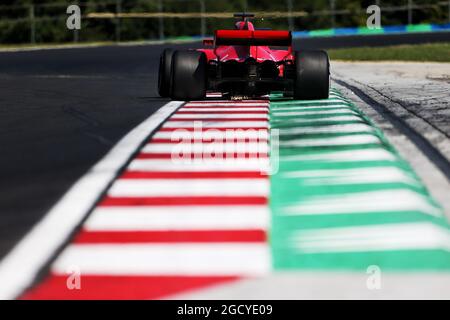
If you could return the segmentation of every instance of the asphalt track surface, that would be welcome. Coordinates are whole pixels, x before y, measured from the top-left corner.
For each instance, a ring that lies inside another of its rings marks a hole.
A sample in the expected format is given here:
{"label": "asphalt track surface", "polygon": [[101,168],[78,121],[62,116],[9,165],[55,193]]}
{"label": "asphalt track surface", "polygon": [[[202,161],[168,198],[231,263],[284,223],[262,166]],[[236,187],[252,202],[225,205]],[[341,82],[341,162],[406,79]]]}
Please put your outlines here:
{"label": "asphalt track surface", "polygon": [[[0,144],[1,148],[0,169],[0,258],[6,255],[9,251],[73,184],[80,177],[94,164],[103,157],[120,138],[166,103],[166,99],[159,98],[156,91],[158,60],[162,45],[151,46],[107,47],[80,49],[65,49],[7,53],[0,53]],[[450,33],[429,33],[414,35],[324,38],[315,38],[296,41],[296,48],[329,48],[443,41],[450,40]],[[176,48],[196,47],[200,44],[170,45]]]}
{"label": "asphalt track surface", "polygon": [[0,162],[0,256],[4,256],[19,239],[35,224],[68,189],[81,176],[107,152],[120,138],[168,101],[157,96],[155,84],[157,77],[158,59],[161,46],[151,47],[140,47],[55,50],[0,54],[0,103],[1,107],[0,134],[1,155]]}

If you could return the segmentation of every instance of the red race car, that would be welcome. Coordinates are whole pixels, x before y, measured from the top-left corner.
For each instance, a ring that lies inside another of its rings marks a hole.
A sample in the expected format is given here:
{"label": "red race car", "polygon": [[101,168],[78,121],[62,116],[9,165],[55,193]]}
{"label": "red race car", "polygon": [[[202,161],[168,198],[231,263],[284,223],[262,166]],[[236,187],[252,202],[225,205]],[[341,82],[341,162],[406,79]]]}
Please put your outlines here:
{"label": "red race car", "polygon": [[214,39],[203,40],[205,47],[212,46],[211,48],[175,51],[171,49],[164,49],[160,59],[158,89],[160,96],[178,100],[200,100],[205,98],[207,91],[221,92],[224,97],[256,97],[268,94],[272,91],[281,91],[287,96],[293,96],[295,100],[328,99],[330,79],[329,57],[325,51],[293,51],[291,31],[256,30],[249,20],[254,14],[240,13],[233,16],[240,19],[235,25],[235,30],[215,30]]}

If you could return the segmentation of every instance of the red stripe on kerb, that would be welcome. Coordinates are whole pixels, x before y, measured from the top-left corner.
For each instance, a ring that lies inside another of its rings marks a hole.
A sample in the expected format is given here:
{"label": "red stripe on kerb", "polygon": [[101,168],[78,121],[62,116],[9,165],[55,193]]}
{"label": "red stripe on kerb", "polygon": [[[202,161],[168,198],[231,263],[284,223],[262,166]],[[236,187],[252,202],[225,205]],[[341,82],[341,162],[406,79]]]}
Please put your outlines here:
{"label": "red stripe on kerb", "polygon": [[210,156],[200,153],[188,153],[181,155],[165,153],[141,153],[137,155],[135,159],[172,159],[175,161],[181,161],[191,159],[202,159],[205,161],[209,161],[213,160],[220,161],[224,159],[256,159],[254,158],[267,159],[268,157],[268,153],[258,152],[254,153],[238,153],[222,153],[223,157],[221,158],[218,157],[214,158],[213,156],[209,157]]}
{"label": "red stripe on kerb", "polygon": [[159,171],[151,172],[125,171],[120,177],[120,179],[250,179],[248,178],[257,179],[267,179],[268,176],[258,171],[240,172],[213,172],[215,171],[207,172],[157,172]]}
{"label": "red stripe on kerb", "polygon": [[99,204],[99,206],[178,206],[217,205],[221,205],[225,206],[232,205],[267,205],[268,201],[267,197],[255,196],[216,196],[194,197],[112,197],[106,196]]}
{"label": "red stripe on kerb", "polygon": [[189,111],[180,109],[179,111],[175,113],[176,115],[193,114],[253,114],[268,114],[268,111]]}
{"label": "red stripe on kerb", "polygon": [[215,104],[213,103],[222,104],[229,104],[233,105],[248,104],[263,103],[267,103],[268,105],[268,99],[264,100],[239,100],[235,101],[231,100],[208,100],[194,101],[190,101],[185,105],[194,104]]}
{"label": "red stripe on kerb", "polygon": [[170,153],[140,153],[134,158],[137,159],[172,159],[173,155]]}
{"label": "red stripe on kerb", "polygon": [[[240,106],[226,105],[213,105],[209,106],[191,105],[186,105],[179,109],[178,110],[178,111],[187,110],[194,108],[200,108],[217,109],[217,111],[220,111],[220,109],[227,108],[234,108],[232,107],[241,108],[252,108],[250,109],[257,108],[264,108],[268,110],[269,110],[269,106],[267,105],[244,105]],[[251,112],[253,111],[248,111]]]}
{"label": "red stripe on kerb", "polygon": [[260,107],[264,107],[269,108],[269,103],[265,102],[255,102],[239,104],[236,104],[224,102],[214,103],[195,103],[189,102],[181,107],[180,109],[187,108],[185,107],[194,108],[196,107],[201,108],[213,108],[217,107],[220,108],[225,106],[228,108],[238,108],[242,107],[249,108]]}
{"label": "red stripe on kerb", "polygon": [[144,231],[89,231],[83,230],[74,239],[74,244],[120,244],[143,243],[195,243],[242,242],[244,243],[265,242],[267,239],[265,230],[198,230]]}
{"label": "red stripe on kerb", "polygon": [[82,299],[89,300],[98,299],[119,300],[136,299],[140,300],[153,299],[160,299],[171,295],[202,288],[216,284],[220,284],[233,281],[240,278],[236,276],[129,276],[95,275],[82,274],[80,279],[81,281],[81,290],[69,290],[67,286],[68,274],[52,274],[39,285],[26,292],[21,298],[23,300],[73,300]]}
{"label": "red stripe on kerb", "polygon": [[[269,131],[268,126],[263,126],[265,127],[247,127],[243,128],[231,127],[203,127],[199,128],[195,127],[163,127],[158,130],[161,131],[170,131],[168,132],[182,130],[191,131],[202,132],[210,130],[226,131],[229,130],[235,131],[236,130],[264,130]],[[261,119],[257,121],[266,121]]]}
{"label": "red stripe on kerb", "polygon": [[260,117],[262,118],[230,118],[226,119],[222,118],[206,118],[208,119],[202,118],[197,118],[199,119],[191,118],[171,118],[165,123],[170,122],[187,122],[192,121],[190,122],[199,121],[203,121],[207,122],[212,121],[219,121],[217,122],[226,121],[224,122],[233,121],[237,122],[240,121],[269,121],[265,118]]}
{"label": "red stripe on kerb", "polygon": [[[228,138],[224,137],[220,139],[215,137],[210,137],[211,141],[207,141],[209,140],[205,136],[204,141],[202,137],[198,138],[193,136],[187,137],[178,137],[173,139],[163,138],[152,138],[148,143],[156,143],[173,144],[188,143],[193,142],[194,138],[197,143],[201,143],[205,145],[213,144],[217,144],[219,146],[226,142],[235,143],[239,142],[243,143],[250,142],[268,142],[268,139],[264,138],[255,137],[235,138]],[[189,142],[183,142],[187,140]]]}

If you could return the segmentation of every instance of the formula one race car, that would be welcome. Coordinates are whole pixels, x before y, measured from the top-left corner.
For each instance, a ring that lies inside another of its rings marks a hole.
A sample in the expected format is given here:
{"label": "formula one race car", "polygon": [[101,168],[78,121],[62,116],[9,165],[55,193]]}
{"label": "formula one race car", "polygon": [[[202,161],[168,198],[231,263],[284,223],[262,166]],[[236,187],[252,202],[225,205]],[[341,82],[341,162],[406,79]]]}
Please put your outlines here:
{"label": "formula one race car", "polygon": [[326,51],[293,51],[291,31],[256,30],[249,20],[254,14],[240,13],[233,16],[238,19],[233,30],[215,30],[214,39],[208,39],[203,41],[204,46],[213,46],[212,49],[179,50],[165,49],[160,58],[158,90],[161,97],[169,97],[175,100],[200,100],[205,98],[207,91],[221,92],[223,96],[233,97],[237,96],[256,97],[268,94],[272,91],[281,91],[287,96],[292,96],[296,99],[307,100],[328,98],[330,80],[329,59]]}

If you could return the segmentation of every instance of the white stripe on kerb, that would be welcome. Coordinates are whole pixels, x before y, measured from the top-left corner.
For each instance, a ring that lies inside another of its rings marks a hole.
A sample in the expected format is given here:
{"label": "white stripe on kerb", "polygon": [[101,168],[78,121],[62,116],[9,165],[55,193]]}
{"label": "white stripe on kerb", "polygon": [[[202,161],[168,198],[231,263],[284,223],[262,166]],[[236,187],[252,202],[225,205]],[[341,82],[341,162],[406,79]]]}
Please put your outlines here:
{"label": "white stripe on kerb", "polygon": [[[321,122],[327,122],[334,125],[335,124],[341,126],[345,126],[341,122],[348,121],[359,122],[364,123],[365,121],[364,119],[358,116],[354,115],[344,115],[342,116],[334,116],[330,117],[330,116],[311,118],[301,118],[293,116],[289,119],[276,119],[272,122],[277,123],[302,124],[309,124],[312,126],[319,126]],[[330,132],[335,132],[336,130],[335,128],[331,128]],[[352,129],[344,129],[347,131]]]}
{"label": "white stripe on kerb", "polygon": [[269,159],[236,159],[228,158],[226,159],[204,159],[182,160],[180,159],[176,161],[151,159],[136,159],[132,161],[127,169],[130,171],[167,171],[174,172],[178,171],[195,172],[199,172],[218,171],[222,172],[245,171],[257,172],[266,170],[269,163]]}
{"label": "white stripe on kerb", "polygon": [[187,103],[184,107],[208,108],[213,107],[228,107],[232,106],[241,107],[266,107],[270,104],[265,102],[261,103],[235,103],[228,101],[230,102],[221,102],[201,103]]}
{"label": "white stripe on kerb", "polygon": [[321,161],[332,162],[337,161],[341,162],[366,161],[393,161],[398,159],[393,153],[381,148],[371,148],[369,149],[363,149],[347,151],[341,151],[323,152],[321,149],[320,152],[311,153],[286,156],[282,156],[280,160],[287,161]]}
{"label": "white stripe on kerb", "polygon": [[159,131],[153,135],[153,139],[169,139],[172,141],[180,141],[180,139],[197,139],[203,141],[212,141],[212,139],[223,139],[224,142],[229,141],[238,140],[237,141],[246,139],[248,141],[263,140],[261,139],[267,140],[269,137],[269,131],[266,129],[259,129],[234,130],[232,129],[223,131],[219,130],[211,129],[204,131],[194,132],[182,129],[171,132],[172,131]]}
{"label": "white stripe on kerb", "polygon": [[235,113],[237,114],[188,114],[178,113],[173,115],[170,119],[197,119],[201,120],[206,119],[256,119],[267,120],[269,115],[265,114],[253,114],[249,113],[243,114]]}
{"label": "white stripe on kerb", "polygon": [[168,197],[191,196],[267,196],[269,192],[269,183],[267,179],[147,179],[117,179],[109,190],[108,195],[114,197],[159,197],[164,196]]}
{"label": "white stripe on kerb", "polygon": [[165,153],[178,154],[201,153],[209,154],[215,152],[223,152],[230,153],[239,152],[243,153],[247,152],[256,153],[266,153],[270,150],[267,142],[235,142],[237,143],[220,142],[208,143],[210,142],[190,143],[179,142],[177,143],[151,143],[146,145],[140,152],[147,153]]}
{"label": "white stripe on kerb", "polygon": [[190,112],[222,112],[224,111],[229,112],[227,111],[236,112],[246,112],[250,113],[261,112],[266,112],[270,109],[267,107],[259,107],[253,108],[239,107],[233,107],[229,108],[229,107],[218,108],[204,107],[205,108],[196,107],[191,108],[181,107],[177,112],[177,114],[182,114]]}
{"label": "white stripe on kerb", "polygon": [[405,171],[396,167],[372,167],[368,168],[335,169],[309,170],[304,170],[287,172],[281,175],[286,178],[302,178],[302,184],[309,185],[329,185],[352,184],[394,183],[402,183],[414,186],[420,186],[420,182],[416,178]]}
{"label": "white stripe on kerb", "polygon": [[243,128],[268,127],[269,125],[268,121],[222,121],[224,122],[218,121],[209,121],[205,120],[201,121],[172,121],[168,120],[163,126],[163,128],[193,128],[197,127],[208,128],[237,128],[235,129]]}
{"label": "white stripe on kerb", "polygon": [[416,250],[433,249],[450,250],[450,235],[449,230],[426,222],[408,223],[391,224],[372,226],[364,226],[337,228],[332,228],[297,231],[292,238],[295,247],[299,250],[306,253],[345,252],[364,252],[394,250]]}
{"label": "white stripe on kerb", "polygon": [[166,276],[173,275],[193,276],[234,275],[247,275],[252,276],[268,274],[271,265],[269,247],[265,244],[232,243],[234,244],[134,244],[126,245],[122,244],[106,245],[71,245],[61,254],[52,267],[52,273],[65,274],[70,266],[77,265],[84,275],[162,275]]}
{"label": "white stripe on kerb", "polygon": [[335,195],[327,195],[315,196],[293,205],[288,206],[283,209],[283,213],[287,215],[308,215],[331,214],[361,214],[379,212],[399,212],[406,211],[419,212],[433,216],[442,216],[442,210],[429,202],[428,199],[413,191],[405,189],[389,189],[380,191],[358,192]]}
{"label": "white stripe on kerb", "polygon": [[289,105],[309,105],[314,104],[312,105],[322,104],[335,103],[342,102],[349,103],[346,99],[337,97],[335,98],[324,100],[298,100],[294,102],[290,101],[286,103],[280,102],[276,102],[275,105],[275,110],[278,106]]}
{"label": "white stripe on kerb", "polygon": [[353,111],[354,109],[350,106],[346,104],[340,103],[342,104],[332,104],[321,106],[293,106],[274,108],[270,110],[273,112],[307,112],[331,110],[344,110]]}
{"label": "white stripe on kerb", "polygon": [[178,230],[232,230],[259,229],[264,230],[269,227],[270,214],[269,209],[266,205],[253,206],[142,206],[104,207],[97,207],[83,226],[84,229],[91,231],[113,231]]}
{"label": "white stripe on kerb", "polygon": [[298,139],[287,141],[281,141],[280,144],[281,146],[298,147],[313,147],[330,146],[351,145],[374,144],[381,144],[381,140],[377,137],[373,135],[348,135],[350,136],[345,136],[322,138],[310,138]]}
{"label": "white stripe on kerb", "polygon": [[339,108],[341,109],[333,110],[325,110],[303,111],[288,111],[284,112],[276,111],[272,112],[272,114],[278,117],[282,117],[301,116],[318,115],[339,114],[351,114],[358,115],[360,114],[356,112],[349,108]]}
{"label": "white stripe on kerb", "polygon": [[280,135],[304,134],[323,133],[321,134],[349,133],[372,132],[376,131],[373,127],[369,125],[361,123],[362,124],[349,124],[327,125],[315,125],[305,126],[287,129],[280,129]]}

